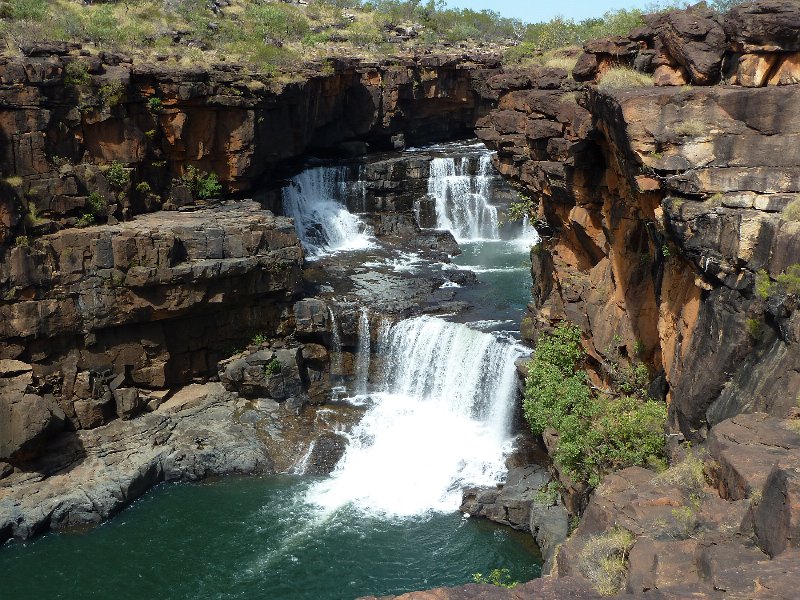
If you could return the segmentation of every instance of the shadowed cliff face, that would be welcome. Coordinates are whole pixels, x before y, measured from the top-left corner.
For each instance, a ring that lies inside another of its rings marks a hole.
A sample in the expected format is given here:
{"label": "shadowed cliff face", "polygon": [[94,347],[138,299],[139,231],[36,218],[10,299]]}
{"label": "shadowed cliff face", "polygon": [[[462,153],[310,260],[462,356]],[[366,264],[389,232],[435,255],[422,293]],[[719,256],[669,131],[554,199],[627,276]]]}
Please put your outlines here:
{"label": "shadowed cliff face", "polygon": [[[377,148],[442,139],[469,131],[476,119],[492,105],[484,80],[500,66],[497,57],[459,58],[432,56],[378,63],[339,59],[330,73],[299,73],[296,81],[283,82],[224,63],[211,68],[177,69],[157,64],[132,64],[125,57],[103,54],[104,60],[53,47],[54,55],[0,59],[3,108],[0,112],[0,160],[3,166],[5,200],[0,207],[0,245],[29,229],[39,233],[72,224],[88,207],[89,191],[99,192],[106,199],[108,215],[117,218],[193,203],[191,190],[178,179],[191,166],[216,175],[228,191],[248,192],[285,161],[309,151],[348,154],[364,152],[366,142]],[[115,160],[129,169],[129,180],[120,185],[108,176],[107,165]]]}
{"label": "shadowed cliff face", "polygon": [[[595,379],[608,379],[610,360],[643,360],[650,366],[654,395],[664,395],[670,404],[671,428],[695,440],[703,437],[705,428],[741,412],[762,411],[786,418],[794,408],[800,384],[796,298],[785,285],[773,283],[800,261],[800,225],[787,207],[798,199],[797,88],[793,86],[752,89],[739,86],[693,88],[663,87],[610,90],[591,89],[576,96],[574,92],[537,89],[535,76],[527,89],[521,89],[517,78],[505,75],[490,80],[490,85],[504,87],[497,110],[479,123],[478,135],[498,150],[497,167],[541,200],[537,212],[549,240],[533,254],[534,302],[522,330],[529,339],[564,318],[586,330]],[[769,291],[758,293],[756,280],[762,276]]]}

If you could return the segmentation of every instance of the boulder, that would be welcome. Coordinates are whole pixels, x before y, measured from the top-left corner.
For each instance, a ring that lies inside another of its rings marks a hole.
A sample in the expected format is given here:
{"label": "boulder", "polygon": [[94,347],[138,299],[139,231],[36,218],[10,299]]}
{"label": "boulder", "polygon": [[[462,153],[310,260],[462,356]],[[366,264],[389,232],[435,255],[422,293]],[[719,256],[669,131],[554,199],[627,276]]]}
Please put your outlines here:
{"label": "boulder", "polygon": [[800,51],[800,39],[797,34],[800,29],[800,11],[796,2],[792,0],[760,0],[756,2],[749,2],[733,6],[724,16],[724,28],[731,43],[740,50],[755,48],[767,51]]}
{"label": "boulder", "polygon": [[137,388],[118,388],[113,390],[113,395],[116,406],[117,415],[124,420],[130,419],[138,415],[143,409],[145,404],[139,394]]}

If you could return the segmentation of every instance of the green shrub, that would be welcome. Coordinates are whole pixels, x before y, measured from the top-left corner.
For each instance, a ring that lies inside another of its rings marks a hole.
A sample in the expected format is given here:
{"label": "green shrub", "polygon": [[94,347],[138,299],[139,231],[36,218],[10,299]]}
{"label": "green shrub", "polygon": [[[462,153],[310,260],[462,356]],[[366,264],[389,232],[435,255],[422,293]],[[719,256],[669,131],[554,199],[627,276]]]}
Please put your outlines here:
{"label": "green shrub", "polygon": [[136,191],[141,194],[147,194],[151,192],[151,186],[146,182],[141,182],[136,185]]}
{"label": "green shrub", "polygon": [[786,294],[794,296],[800,296],[800,263],[796,263],[791,265],[782,273],[776,276],[774,283],[767,272],[762,269],[756,273],[755,282],[755,292],[761,299],[766,300],[778,294]]}
{"label": "green shrub", "polygon": [[121,163],[114,161],[109,166],[105,173],[105,176],[110,186],[119,191],[124,189],[130,183],[130,173]]}
{"label": "green shrub", "polygon": [[763,322],[759,319],[751,318],[746,320],[746,327],[749,335],[752,339],[756,341],[760,340],[763,334]]}
{"label": "green shrub", "polygon": [[82,228],[87,227],[95,223],[95,217],[91,213],[87,213],[79,217],[76,221],[76,227]]}
{"label": "green shrub", "polygon": [[783,292],[795,296],[800,296],[800,263],[795,263],[797,264],[790,265],[784,272],[776,277],[776,282]]}
{"label": "green shrub", "polygon": [[163,103],[161,99],[157,97],[150,97],[147,104],[149,112],[155,115],[160,113],[163,108]]}
{"label": "green shrub", "polygon": [[15,240],[15,246],[20,247],[29,247],[30,243],[29,239],[27,235],[20,235],[22,236],[17,236]]}
{"label": "green shrub", "polygon": [[94,217],[103,216],[105,215],[107,208],[106,200],[97,192],[91,192],[88,198],[88,207],[89,211]]}
{"label": "green shrub", "polygon": [[488,584],[506,588],[513,588],[520,584],[519,582],[511,579],[510,570],[507,568],[496,568],[491,571],[488,576],[485,576],[481,573],[473,573],[473,582],[481,584]]}
{"label": "green shrub", "polygon": [[300,40],[308,33],[309,27],[308,23],[300,11],[290,6],[274,4],[248,3],[245,15],[246,21],[253,26],[256,33],[265,44],[281,45],[287,41]]}
{"label": "green shrub", "polygon": [[282,365],[280,361],[276,358],[273,358],[270,362],[265,365],[265,372],[267,376],[272,376],[277,375],[281,373]]}
{"label": "green shrub", "polygon": [[582,368],[585,353],[580,343],[581,330],[573,325],[561,325],[553,334],[541,336],[529,366],[523,408],[526,419],[535,434],[540,434],[547,428],[554,429],[559,435],[558,446],[553,455],[553,460],[573,478],[596,486],[605,473],[632,465],[644,465],[664,455],[664,424],[666,420],[666,407],[663,403],[651,400],[642,400],[629,396],[611,398],[593,391]]}
{"label": "green shrub", "polygon": [[654,85],[654,80],[652,75],[646,74],[627,67],[612,67],[601,74],[597,84],[599,89],[619,89],[652,86]]}
{"label": "green shrub", "polygon": [[783,211],[781,215],[782,218],[787,221],[800,221],[800,199],[796,199],[789,204]]}
{"label": "green shrub", "polygon": [[201,171],[195,167],[190,165],[182,177],[181,180],[190,190],[194,198],[203,200],[211,198],[218,197],[222,191],[222,187],[215,173],[208,173]]}
{"label": "green shrub", "polygon": [[258,332],[251,340],[250,345],[259,346],[268,342],[269,340],[268,336],[262,332]]}
{"label": "green shrub", "polygon": [[47,14],[49,2],[46,0],[6,0],[3,10],[4,12],[3,17],[15,20],[28,21],[42,21]]}
{"label": "green shrub", "polygon": [[619,592],[623,586],[627,571],[627,564],[628,554],[635,541],[634,535],[625,529],[617,527],[601,534],[590,537],[584,545],[579,554],[578,561],[578,568],[591,583],[597,592],[604,596],[610,596]]}
{"label": "green shrub", "polygon": [[106,106],[110,108],[116,106],[121,103],[125,92],[125,86],[121,81],[115,80],[101,86],[99,90],[100,101]]}
{"label": "green shrub", "polygon": [[88,71],[88,67],[82,62],[78,61],[71,61],[65,67],[65,74],[64,83],[67,85],[79,86],[80,85],[87,85],[92,81]]}
{"label": "green shrub", "polygon": [[94,8],[86,15],[82,15],[85,19],[84,24],[85,36],[94,43],[98,45],[110,45],[120,41],[122,37],[123,30],[119,27],[119,21],[112,4],[104,4]]}

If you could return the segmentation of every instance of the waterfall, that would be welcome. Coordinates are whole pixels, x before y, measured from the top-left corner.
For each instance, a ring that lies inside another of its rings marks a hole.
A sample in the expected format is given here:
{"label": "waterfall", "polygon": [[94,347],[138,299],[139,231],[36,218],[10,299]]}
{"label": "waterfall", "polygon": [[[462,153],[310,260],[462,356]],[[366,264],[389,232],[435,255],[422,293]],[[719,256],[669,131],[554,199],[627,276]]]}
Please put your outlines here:
{"label": "waterfall", "polygon": [[299,238],[311,257],[335,251],[362,249],[372,246],[370,233],[367,226],[355,215],[349,212],[345,203],[349,195],[354,192],[359,203],[364,204],[364,190],[348,183],[348,169],[345,165],[336,167],[317,167],[306,170],[294,177],[283,190],[282,195],[284,213],[294,219]]}
{"label": "waterfall", "polygon": [[490,486],[499,482],[505,472],[504,455],[510,441],[510,418],[516,392],[516,372],[514,362],[523,352],[516,346],[461,324],[448,322],[440,318],[425,316],[402,321],[381,332],[378,350],[385,361],[382,393],[372,394],[373,401],[362,420],[350,433],[347,451],[330,479],[318,483],[309,491],[309,500],[331,511],[347,504],[363,511],[397,517],[452,511],[459,507],[462,487],[474,485]]}
{"label": "waterfall", "polygon": [[358,339],[358,347],[356,356],[355,375],[356,382],[355,393],[361,395],[366,394],[369,373],[371,349],[370,330],[368,311],[367,307],[361,307],[359,318]]}
{"label": "waterfall", "polygon": [[531,223],[529,218],[526,214],[523,219],[521,232],[514,242],[517,245],[522,248],[527,249],[537,245],[541,240],[540,236],[537,231]]}
{"label": "waterfall", "polygon": [[331,338],[331,344],[330,353],[331,357],[330,366],[330,377],[332,388],[337,376],[340,383],[343,379],[343,371],[342,350],[341,335],[339,325],[332,307],[328,306],[328,310],[330,318]]}
{"label": "waterfall", "polygon": [[489,203],[491,172],[491,154],[482,154],[479,159],[477,175],[470,174],[470,157],[454,158],[434,158],[431,163],[428,184],[428,194],[435,199],[438,228],[450,230],[458,241],[499,238],[497,209]]}

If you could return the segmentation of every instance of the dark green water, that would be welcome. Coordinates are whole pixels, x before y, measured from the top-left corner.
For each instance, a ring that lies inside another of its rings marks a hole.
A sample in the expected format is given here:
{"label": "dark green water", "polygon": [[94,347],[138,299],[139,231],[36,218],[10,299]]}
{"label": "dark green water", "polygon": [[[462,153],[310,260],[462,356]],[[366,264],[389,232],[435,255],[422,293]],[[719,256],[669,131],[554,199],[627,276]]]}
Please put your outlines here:
{"label": "dark green water", "polygon": [[390,594],[442,585],[455,585],[471,581],[473,572],[487,572],[499,566],[510,567],[514,578],[524,581],[539,576],[539,560],[531,536],[453,513],[395,521],[373,518],[343,507],[327,517],[303,501],[304,491],[313,483],[309,478],[235,478],[198,485],[163,485],[153,491],[111,521],[86,533],[51,534],[28,543],[11,543],[0,549],[0,596],[3,600],[80,599],[158,599],[169,600],[242,599],[349,599],[368,594]]}

